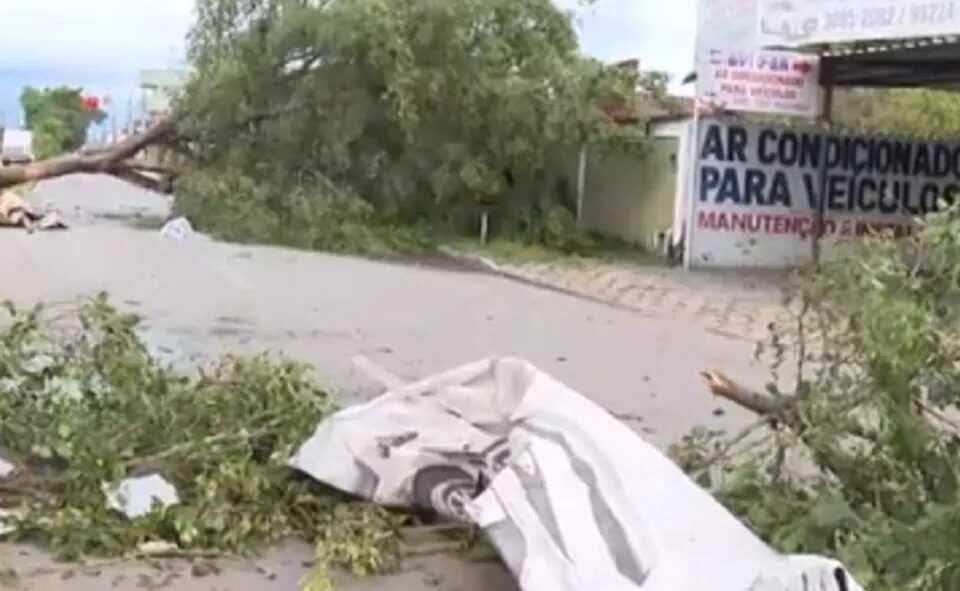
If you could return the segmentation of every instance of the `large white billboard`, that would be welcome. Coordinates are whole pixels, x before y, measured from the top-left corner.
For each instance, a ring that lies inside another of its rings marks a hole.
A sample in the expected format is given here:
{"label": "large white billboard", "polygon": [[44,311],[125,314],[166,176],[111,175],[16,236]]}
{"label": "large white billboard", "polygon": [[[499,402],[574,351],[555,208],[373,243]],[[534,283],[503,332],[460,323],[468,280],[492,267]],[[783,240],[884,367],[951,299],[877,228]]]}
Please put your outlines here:
{"label": "large white billboard", "polygon": [[[846,134],[828,134],[812,129],[794,129],[774,125],[706,120],[701,127],[696,168],[697,190],[693,204],[690,253],[692,266],[747,267],[783,267],[810,262],[814,235],[820,235],[825,256],[830,254],[836,244],[861,235],[881,231],[902,235],[912,233],[915,219],[960,199],[960,142]],[[821,178],[822,165],[826,165],[826,176]],[[823,220],[819,219],[822,198]]]}
{"label": "large white billboard", "polygon": [[960,0],[753,0],[759,2],[759,42],[765,46],[797,47],[807,45],[856,41],[906,39],[960,34]]}

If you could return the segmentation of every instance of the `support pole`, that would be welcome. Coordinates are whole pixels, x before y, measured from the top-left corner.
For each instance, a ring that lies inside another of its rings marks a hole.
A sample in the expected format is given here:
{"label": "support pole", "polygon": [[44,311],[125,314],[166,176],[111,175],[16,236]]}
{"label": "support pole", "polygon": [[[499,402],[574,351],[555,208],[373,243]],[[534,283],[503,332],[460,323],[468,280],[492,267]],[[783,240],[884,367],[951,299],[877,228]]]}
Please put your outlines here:
{"label": "support pole", "polygon": [[583,214],[586,185],[587,163],[587,149],[586,144],[582,144],[579,151],[577,185],[576,221],[578,230],[583,230]]}
{"label": "support pole", "polygon": [[834,88],[832,62],[826,61],[821,64],[822,106],[818,122],[822,133],[824,133],[823,151],[818,171],[819,197],[812,240],[812,260],[814,265],[818,265],[821,258],[821,241],[823,237],[825,220],[828,167],[828,144],[826,140],[832,130],[833,95]]}
{"label": "support pole", "polygon": [[683,226],[683,264],[686,269],[691,269],[693,262],[692,257],[693,250],[694,228],[696,217],[697,194],[699,190],[698,178],[699,174],[699,149],[701,114],[701,104],[698,98],[694,98],[694,114],[691,129],[686,130],[689,144],[686,156],[688,160],[685,169],[688,178],[682,180],[687,187],[685,203],[685,222]]}
{"label": "support pole", "polygon": [[480,226],[480,242],[481,246],[486,247],[488,243],[489,237],[489,212],[485,210],[481,213]]}

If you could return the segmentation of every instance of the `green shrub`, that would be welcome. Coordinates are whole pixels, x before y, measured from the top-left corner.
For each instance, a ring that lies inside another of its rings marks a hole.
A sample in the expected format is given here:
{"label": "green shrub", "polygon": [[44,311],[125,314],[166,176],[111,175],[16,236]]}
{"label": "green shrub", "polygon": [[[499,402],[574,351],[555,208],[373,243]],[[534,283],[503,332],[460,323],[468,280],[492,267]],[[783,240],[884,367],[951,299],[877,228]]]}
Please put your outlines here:
{"label": "green shrub", "polygon": [[[717,492],[727,505],[782,551],[836,554],[851,567],[862,584],[873,591],[954,591],[960,587],[960,361],[960,212],[955,208],[927,218],[916,235],[897,241],[885,236],[872,236],[848,248],[831,261],[798,276],[794,296],[800,312],[796,326],[776,328],[770,349],[775,368],[798,374],[793,392],[782,393],[772,384],[767,388],[777,395],[775,409],[754,437],[745,437],[749,452],[717,461],[715,438],[695,433],[676,451],[683,464]],[[706,459],[716,464],[705,472]]]}
{"label": "green shrub", "polygon": [[[152,357],[137,334],[137,318],[119,313],[102,296],[89,300],[67,318],[73,328],[48,324],[41,308],[24,312],[8,306],[0,338],[0,451],[19,468],[16,476],[3,482],[0,506],[19,512],[18,538],[44,543],[66,559],[94,555],[119,556],[135,554],[145,542],[167,541],[183,551],[212,550],[243,554],[259,551],[265,545],[295,536],[317,544],[318,561],[310,578],[313,589],[329,588],[329,566],[345,566],[363,575],[391,564],[400,556],[400,518],[374,506],[345,499],[292,474],[285,463],[319,421],[335,409],[328,392],[316,385],[305,366],[262,356],[248,359],[226,358],[192,376],[177,373]],[[130,520],[107,506],[103,487],[127,477],[158,473],[177,487],[181,503]]]}
{"label": "green shrub", "polygon": [[424,227],[396,222],[376,213],[370,204],[320,181],[310,185],[305,183],[289,188],[258,181],[239,173],[196,172],[180,178],[177,188],[176,211],[187,217],[199,229],[225,240],[248,243],[269,243],[334,252],[376,255],[421,253],[433,247],[433,242]]}

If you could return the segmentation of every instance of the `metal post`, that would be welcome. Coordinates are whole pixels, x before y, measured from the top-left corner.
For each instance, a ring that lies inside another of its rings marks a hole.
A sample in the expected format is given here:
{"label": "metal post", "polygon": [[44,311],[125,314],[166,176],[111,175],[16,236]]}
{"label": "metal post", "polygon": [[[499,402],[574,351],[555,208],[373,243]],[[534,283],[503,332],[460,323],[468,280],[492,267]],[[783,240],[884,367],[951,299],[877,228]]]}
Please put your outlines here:
{"label": "metal post", "polygon": [[480,242],[481,246],[486,247],[488,243],[489,229],[489,215],[488,211],[484,210],[481,215],[480,238]]}
{"label": "metal post", "polygon": [[126,132],[131,135],[134,133],[133,124],[133,100],[132,96],[128,96],[127,105],[127,115]]}
{"label": "metal post", "polygon": [[688,130],[688,140],[690,144],[687,156],[689,160],[685,167],[688,177],[684,180],[688,189],[686,201],[686,219],[683,230],[683,263],[685,268],[690,269],[692,265],[692,260],[694,227],[696,220],[696,213],[697,193],[699,189],[698,177],[699,173],[699,153],[700,117],[701,104],[698,98],[694,98],[694,112],[692,124],[692,130]]}
{"label": "metal post", "polygon": [[832,128],[833,94],[834,88],[832,66],[831,62],[824,62],[822,66],[821,74],[822,96],[822,107],[818,122],[824,136],[823,149],[818,174],[819,194],[812,245],[812,258],[814,266],[819,264],[821,256],[821,242],[824,232],[825,217],[827,197],[828,153],[828,141]]}
{"label": "metal post", "polygon": [[577,189],[576,218],[577,228],[583,230],[583,214],[585,195],[587,167],[587,147],[583,143],[580,148],[578,166]]}
{"label": "metal post", "polygon": [[110,105],[110,121],[111,137],[110,142],[111,144],[117,141],[117,129],[116,110],[111,98]]}

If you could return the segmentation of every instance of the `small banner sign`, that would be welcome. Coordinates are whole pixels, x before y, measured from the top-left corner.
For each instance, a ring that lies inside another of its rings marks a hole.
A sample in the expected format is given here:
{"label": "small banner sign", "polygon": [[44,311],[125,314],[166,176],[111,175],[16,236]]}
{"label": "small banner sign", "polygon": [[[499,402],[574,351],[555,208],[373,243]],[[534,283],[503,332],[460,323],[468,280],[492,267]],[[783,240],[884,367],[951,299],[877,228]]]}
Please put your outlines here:
{"label": "small banner sign", "polygon": [[793,52],[760,50],[749,51],[706,49],[697,56],[697,95],[701,104],[720,110],[816,117],[820,109],[819,61],[817,57]]}

